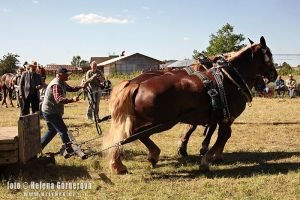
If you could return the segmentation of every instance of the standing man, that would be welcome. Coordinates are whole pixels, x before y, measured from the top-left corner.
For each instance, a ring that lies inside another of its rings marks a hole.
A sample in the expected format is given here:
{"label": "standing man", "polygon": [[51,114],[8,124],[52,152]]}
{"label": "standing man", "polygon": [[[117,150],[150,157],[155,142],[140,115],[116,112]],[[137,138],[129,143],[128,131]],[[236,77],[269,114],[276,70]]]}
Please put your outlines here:
{"label": "standing man", "polygon": [[17,106],[18,107],[20,108],[20,112],[22,111],[23,105],[23,100],[19,97],[21,96],[20,87],[20,80],[22,75],[24,71],[24,68],[23,67],[19,67],[17,71],[17,75],[15,76],[13,80],[14,86],[16,88],[16,92]]}
{"label": "standing man", "polygon": [[31,104],[32,113],[39,111],[39,89],[41,89],[42,85],[42,80],[41,76],[37,73],[36,72],[37,67],[37,63],[38,62],[34,61],[29,65],[29,70],[23,73],[20,80],[20,90],[21,94],[20,98],[23,100],[24,104],[21,112],[21,116],[30,114],[30,106]]}
{"label": "standing man", "polygon": [[288,87],[289,95],[290,98],[294,98],[295,97],[295,93],[296,81],[297,80],[293,79],[293,75],[291,74],[289,74],[289,77],[286,81],[286,86]]}
{"label": "standing man", "polygon": [[63,120],[64,108],[64,104],[73,103],[79,101],[79,95],[72,98],[66,98],[66,92],[75,92],[84,87],[80,86],[72,87],[65,82],[68,80],[68,76],[72,73],[65,68],[60,67],[57,71],[56,77],[49,83],[47,87],[42,105],[42,113],[45,120],[47,124],[48,129],[43,137],[42,136],[41,143],[42,149],[51,141],[58,132],[62,140],[64,149],[63,156],[67,158],[74,154],[74,150],[72,147],[71,139],[69,138],[67,126],[65,124]]}
{"label": "standing man", "polygon": [[101,83],[106,80],[105,79],[103,74],[101,70],[97,69],[97,63],[94,61],[90,64],[91,68],[86,74],[85,81],[85,86],[87,86],[87,92],[88,96],[89,104],[87,111],[87,120],[93,120],[93,116],[98,122],[99,118],[99,106],[101,95]]}

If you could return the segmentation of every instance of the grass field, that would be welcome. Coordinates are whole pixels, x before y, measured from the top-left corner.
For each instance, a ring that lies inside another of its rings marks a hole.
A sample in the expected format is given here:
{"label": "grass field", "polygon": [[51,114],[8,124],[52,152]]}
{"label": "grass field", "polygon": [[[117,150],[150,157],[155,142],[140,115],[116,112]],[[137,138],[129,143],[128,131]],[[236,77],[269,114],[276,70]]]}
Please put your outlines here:
{"label": "grass field", "polygon": [[[185,129],[185,125],[180,124],[163,133],[152,135],[153,139],[161,149],[161,157],[157,167],[153,170],[147,161],[147,150],[141,143],[136,142],[125,145],[125,156],[124,163],[130,172],[126,175],[117,176],[110,173],[106,159],[99,156],[82,161],[77,157],[66,159],[60,156],[55,157],[56,165],[47,165],[36,162],[24,166],[20,169],[13,167],[6,168],[2,173],[2,184],[0,188],[0,199],[28,199],[28,192],[39,192],[39,194],[34,194],[29,198],[42,199],[51,198],[40,196],[44,189],[35,190],[26,188],[14,189],[9,189],[6,182],[9,178],[19,183],[28,183],[32,181],[49,183],[62,182],[89,183],[92,189],[80,190],[50,190],[50,192],[64,192],[73,196],[50,197],[64,199],[254,199],[300,199],[300,98],[292,99],[286,98],[282,99],[255,98],[251,107],[247,107],[244,113],[235,121],[244,123],[232,125],[233,133],[225,148],[225,159],[223,163],[211,166],[211,172],[205,174],[199,171],[199,147],[204,137],[202,136],[203,128],[199,127],[197,131],[191,138],[188,148],[189,158],[177,160],[177,141]],[[65,123],[72,129],[79,128],[78,141],[84,141],[97,135],[94,124],[85,121],[86,101],[81,101],[66,106]],[[0,108],[0,126],[17,126],[18,110],[14,108]],[[47,146],[44,152],[55,152],[60,148],[61,142],[57,135],[52,142]],[[100,104],[101,116],[108,114],[108,101],[102,100]],[[104,132],[108,132],[109,122],[105,122],[100,126]],[[272,125],[272,122],[299,122],[296,124],[286,124]],[[45,122],[41,119],[41,133],[45,133]],[[99,150],[96,139],[94,149]],[[70,80],[71,84],[77,82]]]}

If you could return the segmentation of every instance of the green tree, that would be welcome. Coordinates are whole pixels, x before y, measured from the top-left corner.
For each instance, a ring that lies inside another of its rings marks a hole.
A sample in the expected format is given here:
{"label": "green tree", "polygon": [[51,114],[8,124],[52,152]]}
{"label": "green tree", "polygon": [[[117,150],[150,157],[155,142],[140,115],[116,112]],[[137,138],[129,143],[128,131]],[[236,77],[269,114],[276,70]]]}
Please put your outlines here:
{"label": "green tree", "polygon": [[0,73],[1,75],[5,73],[14,73],[15,71],[18,67],[17,65],[19,64],[19,60],[18,59],[19,55],[10,53],[6,54],[8,55],[4,55],[2,59],[0,59]]}
{"label": "green tree", "polygon": [[80,62],[80,66],[89,66],[89,62],[86,60],[81,60]]}
{"label": "green tree", "polygon": [[72,66],[76,66],[79,67],[80,65],[81,58],[78,54],[77,56],[73,56],[71,63]]}
{"label": "green tree", "polygon": [[200,58],[201,52],[197,51],[199,50],[195,50],[194,49],[193,54],[192,56],[194,60],[198,60]]}
{"label": "green tree", "polygon": [[234,29],[234,27],[228,23],[226,23],[222,28],[218,30],[216,34],[214,34],[210,35],[209,45],[206,49],[206,55],[210,56],[229,52],[233,51],[237,51],[246,46],[245,44],[241,44],[241,42],[245,39],[243,35],[241,34],[237,34],[233,33]]}

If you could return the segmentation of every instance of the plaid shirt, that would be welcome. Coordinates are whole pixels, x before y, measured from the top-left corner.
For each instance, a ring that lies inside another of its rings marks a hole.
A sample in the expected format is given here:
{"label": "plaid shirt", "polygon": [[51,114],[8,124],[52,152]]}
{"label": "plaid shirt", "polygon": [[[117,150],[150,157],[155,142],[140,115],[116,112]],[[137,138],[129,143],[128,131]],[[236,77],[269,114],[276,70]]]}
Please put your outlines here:
{"label": "plaid shirt", "polygon": [[[56,103],[60,103],[65,104],[73,102],[73,99],[72,98],[70,99],[64,97],[63,94],[63,90],[60,86],[55,84],[54,86],[53,84],[53,95],[56,102]],[[72,87],[65,83],[66,89],[66,91],[70,92],[74,92],[79,90],[80,88],[79,86],[73,87]]]}

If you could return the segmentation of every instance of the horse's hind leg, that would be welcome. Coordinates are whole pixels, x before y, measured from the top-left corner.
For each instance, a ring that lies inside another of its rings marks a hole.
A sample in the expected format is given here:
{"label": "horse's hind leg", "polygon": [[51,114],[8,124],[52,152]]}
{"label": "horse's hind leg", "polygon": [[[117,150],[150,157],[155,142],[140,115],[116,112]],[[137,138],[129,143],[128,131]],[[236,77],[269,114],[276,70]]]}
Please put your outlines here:
{"label": "horse's hind leg", "polygon": [[148,137],[143,137],[145,138],[141,138],[140,140],[147,148],[149,152],[148,155],[148,160],[151,164],[153,168],[157,166],[156,165],[159,159],[160,151],[159,147]]}
{"label": "horse's hind leg", "polygon": [[188,156],[187,151],[187,145],[190,137],[194,130],[196,129],[197,125],[188,125],[189,129],[188,130],[181,138],[178,143],[178,149],[177,153],[179,158],[183,157],[187,157]]}
{"label": "horse's hind leg", "polygon": [[[206,128],[208,129],[207,133],[204,134],[206,134],[205,138],[202,143],[202,148],[200,150],[200,155],[204,155],[208,152],[209,148],[209,143],[210,145],[211,138],[217,126],[217,123],[213,124],[211,124]],[[206,133],[206,130],[205,131]]]}

